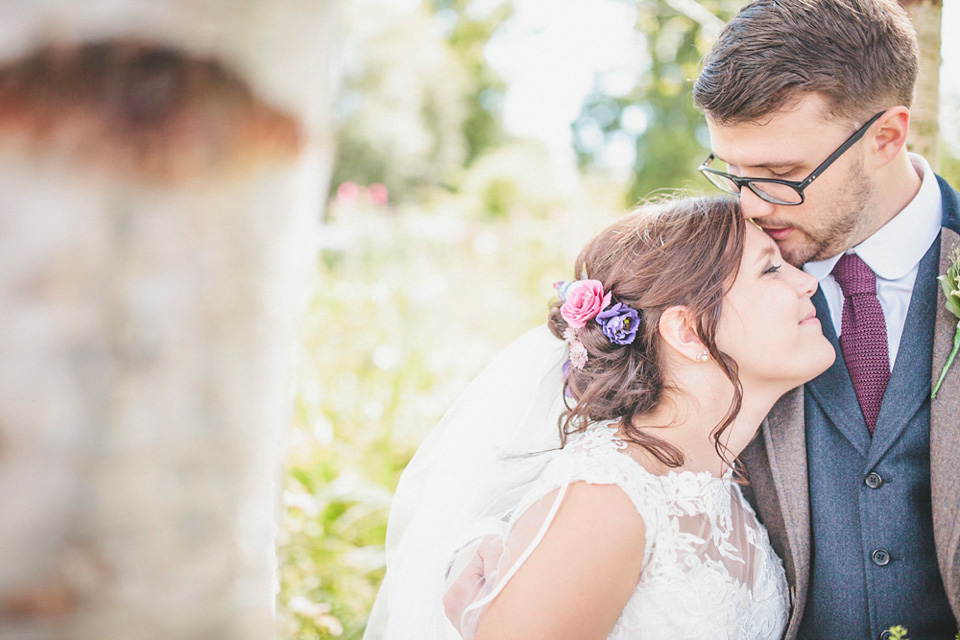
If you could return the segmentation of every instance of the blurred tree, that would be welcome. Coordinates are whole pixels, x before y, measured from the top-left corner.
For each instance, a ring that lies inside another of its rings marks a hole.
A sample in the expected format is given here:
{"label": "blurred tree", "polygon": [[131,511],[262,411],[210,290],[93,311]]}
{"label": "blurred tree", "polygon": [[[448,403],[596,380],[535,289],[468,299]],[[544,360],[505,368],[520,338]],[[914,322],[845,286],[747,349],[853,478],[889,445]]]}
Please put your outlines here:
{"label": "blurred tree", "polygon": [[352,41],[348,42],[346,80],[339,106],[339,148],[334,172],[333,187],[347,181],[363,184],[384,183],[392,201],[408,200],[417,196],[424,187],[456,188],[465,167],[487,149],[501,142],[498,108],[503,87],[484,62],[483,45],[510,12],[505,4],[480,15],[464,0],[431,0],[419,9],[407,10],[391,7],[388,3],[369,0],[350,3],[347,18]]}
{"label": "blurred tree", "polygon": [[402,200],[415,194],[420,186],[448,184],[462,166],[466,155],[466,146],[461,133],[462,124],[466,117],[466,72],[444,39],[439,23],[422,10],[402,10],[384,3],[362,1],[349,3],[346,14],[348,40],[346,55],[345,84],[338,106],[339,143],[333,178],[334,188],[345,180],[362,184],[381,183],[386,186],[391,200]]}
{"label": "blurred tree", "polygon": [[910,149],[922,155],[928,160],[936,172],[940,167],[940,138],[939,123],[940,101],[939,93],[941,56],[941,29],[942,0],[900,0],[901,5],[905,7],[918,34],[921,58],[921,66],[911,112],[911,121],[909,145]]}
{"label": "blurred tree", "polygon": [[501,25],[509,19],[513,12],[512,2],[503,0],[480,13],[470,0],[425,0],[436,16],[448,25],[448,40],[469,74],[468,115],[463,124],[463,134],[467,144],[466,165],[471,165],[476,158],[504,142],[504,136],[499,111],[506,86],[487,64],[484,52],[485,45]]}
{"label": "blurred tree", "polygon": [[44,639],[85,640],[257,640],[273,637],[276,575],[275,541],[286,428],[291,406],[292,357],[313,266],[315,223],[330,170],[337,0],[152,0],[47,0],[0,4],[0,319],[0,636],[8,640]]}
{"label": "blurred tree", "polygon": [[694,106],[691,97],[692,82],[696,77],[700,58],[715,38],[718,28],[738,10],[744,0],[705,0],[699,3],[676,0],[640,0],[637,4],[637,28],[645,37],[647,51],[636,54],[648,56],[649,65],[631,92],[621,96],[609,96],[598,87],[587,99],[579,118],[573,125],[575,145],[581,167],[603,162],[604,147],[612,140],[629,135],[635,147],[634,176],[627,197],[629,206],[657,189],[678,187],[702,189],[701,178],[697,175],[696,166],[708,153],[708,139],[703,118]]}

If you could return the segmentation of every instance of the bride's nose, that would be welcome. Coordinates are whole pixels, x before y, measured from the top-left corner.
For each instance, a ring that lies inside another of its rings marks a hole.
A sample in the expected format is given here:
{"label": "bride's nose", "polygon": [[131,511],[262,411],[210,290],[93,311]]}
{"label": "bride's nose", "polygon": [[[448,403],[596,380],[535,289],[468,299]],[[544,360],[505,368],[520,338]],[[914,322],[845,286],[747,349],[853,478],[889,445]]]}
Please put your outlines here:
{"label": "bride's nose", "polygon": [[818,280],[813,276],[791,265],[787,266],[794,272],[796,279],[796,287],[799,294],[803,297],[809,298],[813,296],[819,285]]}

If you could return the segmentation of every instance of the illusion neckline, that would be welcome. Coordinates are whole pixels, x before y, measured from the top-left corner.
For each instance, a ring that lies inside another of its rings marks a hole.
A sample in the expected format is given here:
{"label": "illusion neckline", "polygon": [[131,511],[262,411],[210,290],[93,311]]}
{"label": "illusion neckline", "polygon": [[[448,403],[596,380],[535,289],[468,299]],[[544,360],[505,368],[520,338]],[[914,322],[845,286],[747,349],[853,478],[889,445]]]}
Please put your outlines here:
{"label": "illusion neckline", "polygon": [[625,456],[640,468],[646,474],[654,478],[681,481],[685,478],[692,478],[699,484],[706,486],[716,482],[725,486],[735,482],[732,468],[728,468],[723,475],[717,476],[707,471],[696,471],[685,469],[669,468],[663,473],[656,473],[650,470],[640,461],[628,453],[627,448],[631,445],[618,435],[619,429],[619,420],[608,420],[608,421],[596,423],[595,427],[603,429],[620,454]]}

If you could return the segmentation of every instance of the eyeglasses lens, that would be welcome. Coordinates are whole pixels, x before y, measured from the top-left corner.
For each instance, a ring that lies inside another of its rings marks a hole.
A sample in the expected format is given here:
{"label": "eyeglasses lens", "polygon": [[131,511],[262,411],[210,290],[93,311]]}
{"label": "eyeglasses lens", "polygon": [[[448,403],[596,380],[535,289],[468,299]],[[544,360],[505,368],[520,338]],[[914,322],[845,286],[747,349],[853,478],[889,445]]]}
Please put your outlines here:
{"label": "eyeglasses lens", "polygon": [[769,182],[755,181],[748,185],[754,193],[766,200],[778,204],[798,204],[802,202],[802,197],[793,187],[782,184]]}
{"label": "eyeglasses lens", "polygon": [[[749,181],[745,186],[762,199],[777,204],[799,204],[803,201],[801,196],[793,187],[775,182],[766,182],[762,180]],[[707,171],[703,171],[704,176],[715,186],[722,191],[736,195],[741,192],[740,185],[724,175]],[[714,157],[709,164],[709,168],[727,174],[732,173],[725,162]]]}
{"label": "eyeglasses lens", "polygon": [[702,173],[711,183],[719,189],[727,193],[737,195],[740,191],[738,185],[728,178],[724,176],[706,171]]}

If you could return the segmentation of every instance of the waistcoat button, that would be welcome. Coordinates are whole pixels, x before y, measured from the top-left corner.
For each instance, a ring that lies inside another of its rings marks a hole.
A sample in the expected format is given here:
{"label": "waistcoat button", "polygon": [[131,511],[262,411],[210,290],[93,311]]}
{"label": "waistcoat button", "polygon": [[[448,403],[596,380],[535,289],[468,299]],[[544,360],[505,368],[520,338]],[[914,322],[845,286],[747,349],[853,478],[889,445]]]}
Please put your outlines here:
{"label": "waistcoat button", "polygon": [[871,556],[871,560],[878,566],[886,566],[890,561],[890,553],[883,549],[877,549],[872,552]]}
{"label": "waistcoat button", "polygon": [[879,636],[879,640],[888,640],[890,639],[892,635],[890,631],[888,630],[884,630]]}
{"label": "waistcoat button", "polygon": [[872,489],[877,489],[881,487],[883,483],[883,479],[877,472],[871,472],[865,477],[864,482],[866,486]]}

